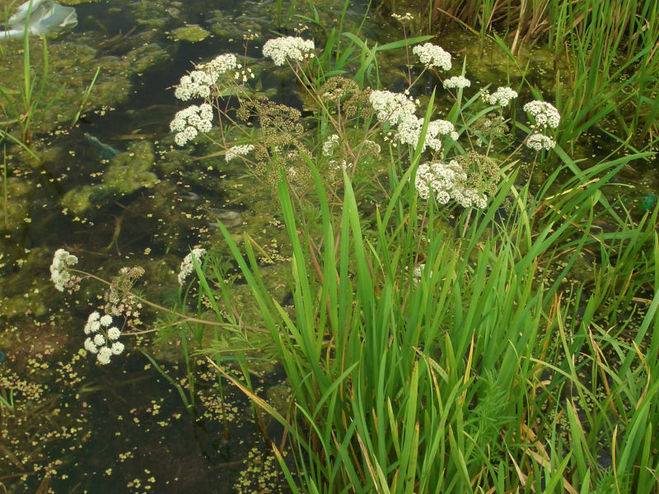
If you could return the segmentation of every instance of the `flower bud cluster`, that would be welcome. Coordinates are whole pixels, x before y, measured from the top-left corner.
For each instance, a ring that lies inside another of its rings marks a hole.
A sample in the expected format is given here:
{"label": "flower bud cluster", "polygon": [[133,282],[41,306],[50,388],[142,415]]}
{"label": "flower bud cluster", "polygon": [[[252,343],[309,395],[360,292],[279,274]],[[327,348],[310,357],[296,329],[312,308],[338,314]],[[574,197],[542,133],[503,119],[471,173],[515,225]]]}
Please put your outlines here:
{"label": "flower bud cluster", "polygon": [[177,132],[174,139],[177,145],[182,146],[197,136],[199,132],[209,132],[212,128],[213,109],[211,105],[207,103],[199,105],[192,105],[176,113],[175,117],[170,124],[170,131]]}
{"label": "flower bud cluster", "polygon": [[68,268],[78,264],[78,258],[64,249],[59,248],[55,253],[50,267],[51,279],[58,291],[63,292],[66,285],[70,280],[71,276]]}
{"label": "flower bud cluster", "polygon": [[436,67],[446,71],[450,70],[452,66],[451,55],[442,48],[431,43],[426,43],[422,45],[418,45],[413,48],[413,53],[419,57],[420,62],[428,68]]}
{"label": "flower bud cluster", "polygon": [[118,340],[121,335],[121,331],[116,326],[112,326],[112,316],[106,314],[102,316],[96,310],[89,315],[86,325],[83,330],[87,337],[84,342],[84,349],[97,356],[97,361],[102,365],[108,365],[112,355],[118,355],[122,353],[124,349],[124,345]]}
{"label": "flower bud cluster", "polygon": [[185,280],[194,270],[194,262],[201,263],[203,258],[207,252],[206,249],[200,248],[194,248],[184,259],[181,264],[178,276],[179,285],[183,286]]}
{"label": "flower bud cluster", "polygon": [[464,185],[468,178],[466,173],[457,161],[452,160],[448,163],[439,162],[431,163],[424,163],[418,166],[415,181],[415,186],[419,195],[423,199],[428,199],[432,193],[439,204],[446,204],[452,199],[459,203],[462,207],[473,207],[484,208],[487,204],[486,196],[474,188],[469,188]]}
{"label": "flower bud cluster", "polygon": [[273,59],[275,65],[280,66],[284,65],[286,61],[301,62],[314,56],[313,52],[315,48],[313,40],[306,40],[302,38],[287,36],[268,40],[263,47],[263,55]]}

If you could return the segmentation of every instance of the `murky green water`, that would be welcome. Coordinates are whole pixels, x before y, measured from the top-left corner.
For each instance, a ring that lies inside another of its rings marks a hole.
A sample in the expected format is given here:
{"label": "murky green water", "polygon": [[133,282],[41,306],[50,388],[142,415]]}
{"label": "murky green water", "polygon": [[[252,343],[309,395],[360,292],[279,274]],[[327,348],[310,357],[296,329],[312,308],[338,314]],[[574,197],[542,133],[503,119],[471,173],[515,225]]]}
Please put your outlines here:
{"label": "murky green water", "polygon": [[[125,338],[126,352],[107,366],[100,366],[82,351],[84,321],[92,310],[102,305],[103,286],[86,280],[75,293],[62,295],[50,284],[48,269],[54,251],[62,246],[80,258],[80,268],[110,278],[123,266],[142,266],[146,271],[137,288],[151,300],[169,307],[178,301],[177,271],[182,258],[195,245],[202,244],[223,253],[223,242],[214,224],[219,217],[237,233],[248,230],[271,259],[286,259],[283,234],[270,189],[254,182],[240,167],[229,166],[219,157],[205,157],[215,150],[204,143],[176,150],[168,126],[178,108],[171,88],[192,64],[223,52],[245,53],[242,35],[250,30],[262,36],[246,48],[262,87],[274,88],[273,96],[293,106],[303,106],[293,87],[259,64],[262,42],[272,36],[278,12],[275,2],[208,1],[200,2],[135,2],[119,1],[77,4],[79,25],[49,42],[50,73],[48,95],[61,90],[35,130],[49,133],[36,144],[44,159],[39,164],[15,147],[7,146],[7,204],[3,211],[0,304],[0,393],[15,409],[1,408],[0,423],[0,484],[9,492],[259,492],[280,492],[285,484],[252,419],[249,403],[239,391],[225,387],[221,397],[215,374],[199,356],[198,402],[188,411],[174,388],[137,349],[147,349],[174,380],[179,381],[186,375],[176,338],[154,344],[152,334]],[[277,397],[283,377],[272,363],[262,358],[254,362],[255,384],[264,396]],[[5,45],[1,81],[16,81],[22,69],[21,42]],[[367,37],[389,41],[400,36],[374,13],[364,27]],[[474,79],[502,78],[503,60],[482,59],[481,72],[474,72]],[[76,126],[69,126],[97,67],[102,68],[85,112]],[[340,13],[342,2],[315,3],[328,27]],[[383,79],[396,79],[404,70],[402,58],[385,60]],[[159,316],[144,307],[134,331],[151,329]],[[476,58],[460,35],[446,41],[445,48]],[[277,285],[279,264],[266,270],[279,297],[286,297],[286,287]],[[366,6],[358,2],[348,16],[348,22],[357,25]],[[32,42],[32,60],[38,68],[43,52],[38,42]],[[269,423],[269,431],[275,438],[280,431]],[[326,33],[318,29],[312,34],[320,40]],[[291,33],[298,20],[287,23]],[[198,41],[181,41],[189,35]]]}
{"label": "murky green water", "polygon": [[[126,352],[107,366],[100,366],[82,350],[84,320],[98,305],[105,287],[85,280],[77,293],[63,295],[53,289],[47,270],[54,250],[63,246],[80,258],[80,268],[110,278],[123,266],[143,266],[147,271],[137,290],[168,307],[178,300],[176,273],[181,260],[192,246],[220,244],[215,219],[220,218],[238,232],[248,229],[274,257],[281,235],[270,191],[254,184],[241,168],[229,168],[221,158],[198,159],[213,150],[205,145],[175,150],[168,126],[178,108],[171,87],[195,62],[223,52],[245,53],[242,36],[248,29],[270,38],[277,12],[275,2],[108,2],[77,4],[79,26],[49,41],[50,74],[47,91],[61,91],[34,131],[48,134],[35,140],[44,162],[38,163],[15,147],[7,146],[7,207],[3,213],[0,351],[0,391],[14,409],[2,408],[0,423],[0,485],[10,492],[280,492],[285,484],[254,423],[248,401],[234,389],[218,389],[216,376],[199,357],[195,407],[188,411],[175,389],[136,348],[147,349],[177,382],[185,376],[181,348],[164,340],[153,346],[151,335],[125,338]],[[22,72],[22,47],[19,41],[4,46],[7,62],[0,70],[3,83],[19,85]],[[262,359],[254,363],[255,381],[265,396],[276,394],[281,376],[271,362]],[[70,129],[84,91],[97,67],[102,69],[80,122]],[[276,85],[281,99],[300,104],[285,82],[263,73],[264,85]],[[152,329],[158,315],[145,309],[135,330]],[[36,40],[30,45],[33,64],[39,70],[44,50]],[[262,41],[256,40],[247,48],[247,56],[259,59]],[[365,6],[357,4],[349,17],[356,23]],[[177,40],[190,35],[206,38],[194,42]],[[338,15],[336,10],[324,8],[323,16]],[[270,424],[273,438],[280,433]]]}

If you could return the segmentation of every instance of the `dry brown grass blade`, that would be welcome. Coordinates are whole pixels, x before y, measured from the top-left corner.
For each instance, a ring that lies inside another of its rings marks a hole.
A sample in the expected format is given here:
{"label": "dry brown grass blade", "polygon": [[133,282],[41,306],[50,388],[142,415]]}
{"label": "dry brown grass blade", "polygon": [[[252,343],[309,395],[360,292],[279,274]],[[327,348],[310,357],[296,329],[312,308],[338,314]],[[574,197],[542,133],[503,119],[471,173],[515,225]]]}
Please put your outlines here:
{"label": "dry brown grass blade", "polygon": [[[380,492],[379,485],[377,479],[377,475],[373,466],[369,458],[368,452],[359,433],[355,431],[355,435],[358,441],[359,446],[362,451],[362,456],[364,459],[371,477],[375,492]],[[394,477],[394,483],[398,477],[398,473],[397,471]]]}
{"label": "dry brown grass blade", "polygon": [[[521,470],[519,466],[514,458],[510,452],[509,450],[508,453],[510,457],[514,467],[519,479],[520,483],[522,487],[526,487],[527,481],[527,477]],[[531,484],[531,489],[535,492],[534,486],[532,485]]]}
{"label": "dry brown grass blade", "polygon": [[476,35],[480,35],[480,33],[469,25],[469,24],[465,22],[457,16],[449,11],[443,8],[435,7],[433,11],[433,17],[436,18],[435,13],[439,12],[453,20],[472,33]]}
{"label": "dry brown grass blade", "polygon": [[589,327],[588,332],[591,345],[595,352],[594,358],[596,359],[601,376],[602,382],[605,388],[606,394],[611,408],[613,412],[620,421],[624,423],[624,419],[619,414],[615,406],[605,369],[609,367],[606,361],[606,357],[592,335],[592,331]]}
{"label": "dry brown grass blade", "polygon": [[646,384],[643,391],[636,404],[636,409],[637,411],[646,396],[651,384],[653,376],[652,376],[650,368],[647,363],[645,358],[643,354],[635,341],[632,341],[637,354],[646,372],[647,378]]}
{"label": "dry brown grass blade", "polygon": [[47,474],[46,475],[41,482],[35,492],[35,494],[46,494],[49,492],[51,492],[49,487],[50,481],[50,476],[51,475]]}
{"label": "dry brown grass blade", "polygon": [[[523,451],[531,457],[538,463],[542,465],[550,474],[552,470],[551,463],[548,457],[546,457],[547,453],[543,449],[544,456],[528,448]],[[570,494],[579,494],[577,490],[563,477],[562,482],[564,489]]]}

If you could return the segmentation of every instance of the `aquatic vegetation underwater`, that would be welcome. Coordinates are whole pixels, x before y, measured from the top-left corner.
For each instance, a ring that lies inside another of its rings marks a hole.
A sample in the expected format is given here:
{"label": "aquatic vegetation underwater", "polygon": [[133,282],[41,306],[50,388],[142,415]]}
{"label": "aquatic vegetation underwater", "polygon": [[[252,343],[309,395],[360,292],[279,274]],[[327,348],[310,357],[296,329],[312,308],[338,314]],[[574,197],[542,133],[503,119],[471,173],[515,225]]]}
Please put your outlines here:
{"label": "aquatic vegetation underwater", "polygon": [[[281,24],[304,19],[311,31],[281,29],[287,35],[258,42],[255,32],[244,31],[235,53],[194,54],[193,68],[170,91],[184,108],[165,107],[170,134],[129,144],[123,152],[86,133],[104,168],[94,183],[60,192],[58,204],[88,228],[115,213],[104,251],[117,250],[117,262],[97,268],[93,247],[39,248],[32,255],[48,259],[53,293],[85,322],[38,348],[46,356],[58,345],[77,348],[70,360],[50,370],[43,359],[28,357],[30,374],[53,373],[66,384],[64,394],[83,408],[78,424],[52,435],[56,449],[72,442],[80,449],[105,440],[90,433],[92,422],[106,420],[110,440],[128,445],[127,436],[146,435],[144,458],[153,458],[167,433],[177,438],[165,447],[169,458],[181,458],[176,476],[202,471],[186,450],[194,438],[207,463],[240,471],[234,492],[575,492],[655,492],[659,474],[657,358],[659,354],[657,205],[638,208],[620,177],[624,169],[655,156],[648,150],[587,161],[571,157],[580,132],[572,131],[567,100],[544,100],[552,92],[532,86],[529,73],[488,84],[469,74],[477,60],[456,54],[427,35],[410,34],[415,15],[396,15],[404,39],[379,45],[342,27],[349,1],[333,30],[313,3],[296,19],[296,3],[271,7]],[[13,442],[0,447],[14,465],[34,465],[44,492],[61,473],[62,459],[49,456],[50,424],[58,424],[62,413],[57,401],[29,401],[48,387],[0,368],[0,431]],[[133,235],[154,222],[151,211],[132,214],[126,203],[149,198],[163,226],[144,250],[142,265],[120,253],[119,236]],[[207,205],[197,234],[180,218],[198,213],[181,205],[201,200],[190,181],[224,195],[232,186],[248,205],[239,210]],[[138,492],[177,489],[144,462],[125,483],[106,465],[92,477]],[[116,417],[98,418],[87,410],[114,410],[107,401],[123,401],[121,386],[140,397],[140,406]],[[239,228],[260,194],[271,197],[258,229]],[[167,392],[181,399],[183,414],[162,411]],[[240,440],[249,458],[235,460],[230,451],[240,433],[250,439]],[[4,213],[7,226],[9,205],[7,167],[4,156]],[[127,445],[113,467],[143,452]],[[148,372],[162,377],[156,387],[143,384]],[[81,108],[94,99],[91,89],[84,93]],[[240,419],[249,415],[260,437]],[[19,439],[13,429],[30,432]]]}

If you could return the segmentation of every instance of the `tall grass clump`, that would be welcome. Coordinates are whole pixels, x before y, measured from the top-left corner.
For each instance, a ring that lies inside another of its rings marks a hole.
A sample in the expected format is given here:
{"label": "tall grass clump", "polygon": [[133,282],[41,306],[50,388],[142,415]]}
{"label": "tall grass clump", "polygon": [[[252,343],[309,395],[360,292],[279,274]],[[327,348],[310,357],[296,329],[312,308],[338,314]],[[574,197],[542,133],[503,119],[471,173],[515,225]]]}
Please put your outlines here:
{"label": "tall grass clump", "polygon": [[[287,434],[277,442],[262,428],[294,492],[357,492],[444,493],[485,492],[654,492],[659,464],[657,429],[659,326],[656,316],[659,246],[656,233],[657,209],[638,219],[617,198],[616,174],[631,161],[649,157],[652,153],[638,153],[581,169],[559,144],[561,115],[551,103],[538,99],[517,107],[518,93],[510,87],[474,88],[447,51],[420,38],[388,45],[421,62],[421,75],[413,80],[411,70],[403,93],[365,88],[369,73],[378,83],[377,49],[346,33],[318,54],[313,41],[293,36],[266,41],[262,51],[276,66],[289,67],[305,100],[315,106],[313,123],[302,119],[299,110],[268,99],[250,88],[251,70],[234,55],[225,53],[185,74],[174,92],[181,101],[203,100],[178,112],[170,125],[176,145],[187,145],[201,135],[215,144],[228,162],[239,159],[254,178],[270,186],[278,199],[290,249],[290,306],[273,296],[260,263],[258,246],[247,234],[240,238],[219,224],[230,255],[210,265],[235,264],[250,291],[259,316],[246,321],[224,279],[227,271],[195,265],[201,296],[224,327],[249,334],[247,326],[265,332],[292,390],[289,411],[274,408],[251,385],[248,355],[240,352],[230,361],[206,348],[220,375],[252,398],[257,416],[267,412],[283,425]],[[565,162],[534,188],[525,179],[555,151]],[[443,83],[421,105],[415,85],[429,70]],[[435,92],[445,90],[455,103],[446,115],[436,115]],[[514,118],[526,112],[528,124]]]}
{"label": "tall grass clump", "polygon": [[[659,300],[655,297],[645,318],[630,318],[612,329],[602,308],[610,303],[603,292],[574,284],[569,288],[562,285],[584,252],[597,247],[610,254],[617,249],[603,245],[622,235],[602,235],[593,225],[599,213],[596,196],[617,169],[605,164],[590,176],[601,176],[594,187],[581,188],[575,180],[561,197],[534,195],[525,187],[518,190],[507,180],[485,213],[463,212],[455,228],[444,228],[437,213],[429,210],[419,225],[415,193],[404,193],[376,214],[375,223],[360,217],[354,191],[346,175],[341,215],[333,215],[319,175],[315,173],[321,216],[321,242],[299,234],[299,221],[286,183],[279,186],[279,197],[293,251],[291,269],[295,311],[291,313],[271,297],[264,286],[253,251],[246,242],[244,255],[226,228],[220,227],[257,302],[294,394],[290,416],[282,416],[226,371],[221,372],[285,425],[290,432],[300,483],[290,482],[296,492],[506,492],[525,486],[541,492],[597,492],[618,487],[623,492],[653,492],[657,464],[655,428],[657,424],[656,385],[652,384],[659,334],[654,314]],[[656,220],[656,211],[645,225],[626,229],[629,243],[642,237],[644,249],[652,249],[634,268],[643,273],[655,266],[658,249],[651,222]],[[625,344],[617,338],[634,320],[641,325],[634,341]],[[514,197],[509,220],[500,222],[495,213],[510,195]],[[421,235],[428,237],[428,248],[418,252]],[[609,276],[596,273],[596,284]]]}

